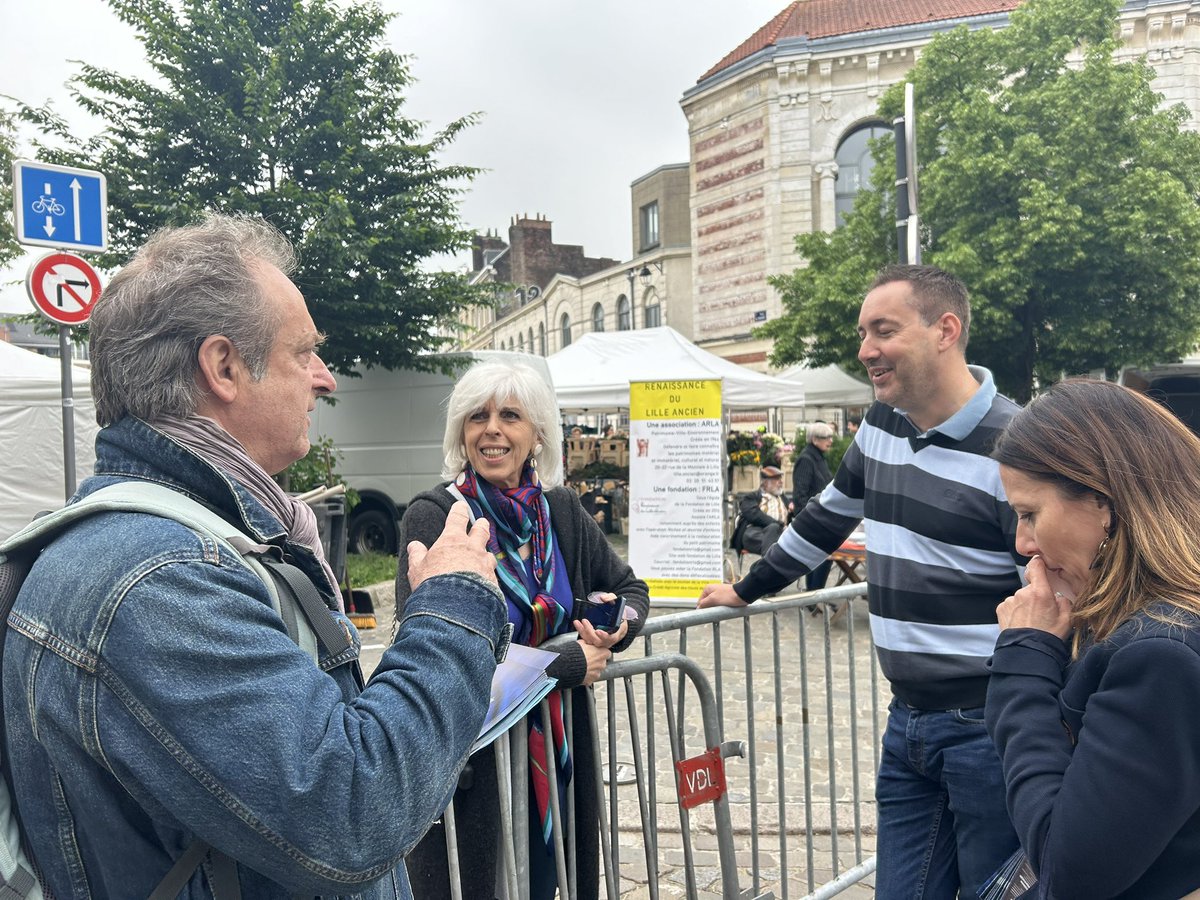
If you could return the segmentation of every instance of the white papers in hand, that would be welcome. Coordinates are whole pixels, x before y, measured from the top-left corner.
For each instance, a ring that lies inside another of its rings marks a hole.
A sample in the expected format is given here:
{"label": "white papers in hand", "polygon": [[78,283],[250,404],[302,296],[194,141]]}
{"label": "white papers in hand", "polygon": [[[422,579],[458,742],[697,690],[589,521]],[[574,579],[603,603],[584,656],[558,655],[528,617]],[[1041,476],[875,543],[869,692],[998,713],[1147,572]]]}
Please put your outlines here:
{"label": "white papers in hand", "polygon": [[558,680],[547,675],[545,669],[557,657],[555,653],[513,643],[509,646],[505,660],[497,666],[491,685],[489,707],[479,736],[471,747],[471,754],[489,744],[520,720],[556,686]]}

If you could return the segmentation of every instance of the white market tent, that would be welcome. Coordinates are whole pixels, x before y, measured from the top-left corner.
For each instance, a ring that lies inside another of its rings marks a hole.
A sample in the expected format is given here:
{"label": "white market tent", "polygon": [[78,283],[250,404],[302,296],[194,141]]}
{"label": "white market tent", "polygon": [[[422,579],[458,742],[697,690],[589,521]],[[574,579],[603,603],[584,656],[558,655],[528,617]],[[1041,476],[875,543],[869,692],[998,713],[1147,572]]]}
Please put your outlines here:
{"label": "white market tent", "polygon": [[[31,520],[36,513],[60,507],[65,501],[60,361],[25,350],[0,340],[0,460],[4,460],[4,471],[0,483],[0,539],[6,538]],[[87,370],[73,365],[74,422],[77,481],[91,475],[94,462],[94,442],[98,431]]]}
{"label": "white market tent", "polygon": [[806,387],[796,382],[755,372],[699,348],[667,325],[635,331],[587,333],[567,347],[547,358],[560,410],[606,411],[629,408],[629,385],[631,381],[666,380],[722,379],[723,405],[728,408],[804,407]]}
{"label": "white market tent", "polygon": [[815,369],[802,366],[795,366],[780,373],[777,377],[784,380],[794,381],[803,385],[805,393],[805,405],[809,407],[859,407],[868,406],[874,401],[874,393],[870,383],[848,374],[835,364]]}

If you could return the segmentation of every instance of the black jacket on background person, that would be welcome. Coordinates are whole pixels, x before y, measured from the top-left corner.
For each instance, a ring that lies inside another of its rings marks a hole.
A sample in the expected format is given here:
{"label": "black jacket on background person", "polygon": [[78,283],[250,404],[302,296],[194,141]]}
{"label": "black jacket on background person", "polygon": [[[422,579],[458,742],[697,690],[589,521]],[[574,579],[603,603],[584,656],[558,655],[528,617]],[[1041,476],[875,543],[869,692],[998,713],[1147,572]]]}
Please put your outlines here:
{"label": "black jacket on background person", "polygon": [[[730,545],[734,549],[743,549],[743,543],[746,529],[751,526],[758,528],[765,528],[775,524],[786,524],[774,519],[761,510],[761,505],[765,493],[760,489],[742,494],[739,500],[739,513]],[[784,492],[780,497],[785,507],[789,500],[788,495]]]}
{"label": "black jacket on background person", "polygon": [[813,444],[808,442],[797,459],[793,475],[793,490],[792,499],[794,511],[797,515],[811,498],[820,494],[832,479],[832,473],[826,460],[826,455]]}

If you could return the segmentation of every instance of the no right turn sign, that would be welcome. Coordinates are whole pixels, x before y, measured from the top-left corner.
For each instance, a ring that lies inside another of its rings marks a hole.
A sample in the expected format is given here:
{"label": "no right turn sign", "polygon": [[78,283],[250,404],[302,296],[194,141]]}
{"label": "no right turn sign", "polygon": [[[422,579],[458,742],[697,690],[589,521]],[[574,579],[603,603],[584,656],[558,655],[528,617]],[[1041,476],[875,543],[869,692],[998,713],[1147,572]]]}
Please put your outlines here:
{"label": "no right turn sign", "polygon": [[48,253],[35,261],[28,271],[26,282],[28,294],[37,311],[52,322],[64,325],[79,325],[87,322],[92,308],[101,295],[101,285],[98,273],[87,261],[74,254],[62,252]]}

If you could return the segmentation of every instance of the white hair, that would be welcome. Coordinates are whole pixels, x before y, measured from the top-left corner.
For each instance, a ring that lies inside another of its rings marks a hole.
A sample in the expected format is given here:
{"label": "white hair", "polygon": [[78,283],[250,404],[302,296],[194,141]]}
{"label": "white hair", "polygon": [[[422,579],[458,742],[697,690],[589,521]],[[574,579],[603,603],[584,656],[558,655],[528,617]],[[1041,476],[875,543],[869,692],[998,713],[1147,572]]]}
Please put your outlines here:
{"label": "white hair", "polygon": [[562,440],[559,411],[552,389],[542,374],[526,363],[495,360],[485,360],[475,364],[462,375],[448,400],[446,428],[443,443],[444,459],[442,477],[453,481],[467,466],[466,448],[463,437],[466,418],[492,401],[499,405],[512,401],[527,415],[535,430],[535,458],[538,475],[543,487],[549,489],[563,483]]}
{"label": "white hair", "polygon": [[822,440],[835,437],[834,432],[832,427],[824,423],[816,423],[808,427],[807,432],[807,439],[809,443],[814,443],[818,440]]}

